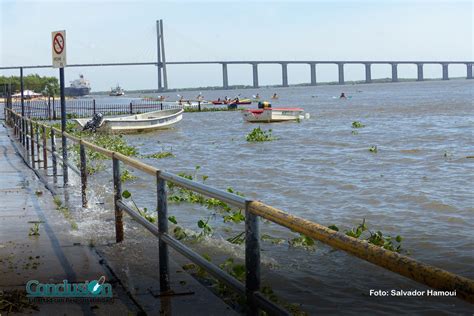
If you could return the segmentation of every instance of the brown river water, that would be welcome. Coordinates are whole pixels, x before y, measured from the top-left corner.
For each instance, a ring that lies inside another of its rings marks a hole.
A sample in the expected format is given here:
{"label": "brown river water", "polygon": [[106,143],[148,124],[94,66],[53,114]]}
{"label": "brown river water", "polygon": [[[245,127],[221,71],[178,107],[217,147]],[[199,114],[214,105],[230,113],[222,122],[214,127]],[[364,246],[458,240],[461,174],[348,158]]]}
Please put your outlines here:
{"label": "brown river water", "polygon": [[[401,245],[411,257],[469,278],[474,278],[474,159],[465,157],[474,155],[474,113],[473,100],[474,80],[441,81],[341,86],[266,88],[255,90],[203,91],[204,96],[209,99],[240,94],[249,97],[257,93],[268,98],[275,92],[281,96],[273,106],[300,106],[312,117],[297,123],[260,124],[263,129],[271,129],[276,141],[249,144],[244,137],[258,125],[244,122],[239,112],[217,112],[185,113],[183,120],[172,129],[144,134],[124,136],[129,143],[138,147],[142,155],[164,150],[171,151],[177,157],[158,160],[141,159],[147,163],[168,171],[193,173],[196,165],[200,166],[197,176],[208,175],[206,183],[220,189],[231,187],[244,194],[290,213],[327,226],[335,224],[343,230],[356,226],[364,219],[371,230],[404,237]],[[290,247],[287,242],[277,245],[262,241],[264,284],[270,284],[280,297],[291,303],[297,303],[310,314],[472,314],[474,306],[454,298],[424,297],[374,297],[369,295],[369,290],[414,289],[427,289],[417,283],[319,243],[312,250]],[[216,262],[232,256],[243,258],[243,247],[230,245],[225,239],[243,230],[243,224],[223,223],[221,216],[211,216],[216,212],[194,204],[169,204],[169,212],[187,229],[198,231],[196,221],[209,218],[215,234],[200,243],[190,243],[191,248],[210,255]],[[110,239],[113,227],[103,225],[102,218],[110,218],[112,213],[106,205],[95,206],[78,216],[79,230],[74,233],[87,235],[98,230]],[[134,171],[138,178],[124,185],[142,208],[155,209],[156,196],[152,178]],[[110,202],[110,169],[92,177],[92,200]],[[297,235],[275,224],[261,223],[262,234],[288,239]],[[141,234],[127,234],[127,238],[135,238],[156,246]],[[359,121],[366,126],[353,134],[352,121]],[[186,97],[194,97],[199,92],[181,92]],[[337,99],[341,92],[351,97],[346,100]],[[370,146],[377,146],[378,153],[368,152]],[[73,178],[73,186],[79,186],[78,178]],[[176,93],[167,93],[171,97],[176,98]]]}

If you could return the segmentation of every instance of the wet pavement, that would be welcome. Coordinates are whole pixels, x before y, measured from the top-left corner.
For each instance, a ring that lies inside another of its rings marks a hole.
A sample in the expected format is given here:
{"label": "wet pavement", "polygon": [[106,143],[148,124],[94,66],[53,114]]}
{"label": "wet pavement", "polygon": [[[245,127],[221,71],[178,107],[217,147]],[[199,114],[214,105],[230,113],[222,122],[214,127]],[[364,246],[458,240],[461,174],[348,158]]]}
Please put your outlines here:
{"label": "wet pavement", "polygon": [[74,228],[70,220],[66,219],[63,212],[59,212],[52,195],[25,162],[19,153],[22,149],[12,141],[8,132],[4,126],[0,124],[0,300],[2,291],[25,290],[26,283],[31,280],[37,280],[41,283],[62,283],[64,279],[71,283],[80,283],[99,279],[102,275],[112,287],[113,300],[105,302],[84,302],[34,303],[38,311],[28,307],[18,314],[58,315],[125,315],[129,314],[170,315],[230,315],[234,314],[233,310],[189,275],[183,271],[175,261],[171,262],[171,276],[173,295],[159,295],[158,251],[149,252],[144,245],[131,245],[126,241],[120,244],[91,245],[82,237],[70,233]]}

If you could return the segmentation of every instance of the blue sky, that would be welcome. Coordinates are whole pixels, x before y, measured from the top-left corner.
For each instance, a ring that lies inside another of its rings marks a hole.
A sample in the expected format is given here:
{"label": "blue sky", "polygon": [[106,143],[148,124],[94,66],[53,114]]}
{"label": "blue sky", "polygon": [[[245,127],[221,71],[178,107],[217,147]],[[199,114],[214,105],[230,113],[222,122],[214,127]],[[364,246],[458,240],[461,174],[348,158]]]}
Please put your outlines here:
{"label": "blue sky", "polygon": [[[2,66],[51,64],[51,31],[66,29],[68,63],[82,63],[152,61],[156,60],[156,19],[164,19],[166,55],[168,61],[205,60],[442,60],[474,60],[473,25],[473,1],[238,1],[25,1],[1,0],[0,62]],[[152,66],[140,67],[77,68],[66,69],[66,80],[73,80],[81,72],[90,80],[94,90],[106,90],[119,82],[125,89],[156,88],[156,68]],[[221,67],[217,66],[169,66],[169,87],[220,85],[222,80]],[[229,66],[229,84],[251,84],[252,74],[250,66]],[[259,67],[259,84],[277,84],[281,82],[281,69],[277,64]],[[289,83],[309,82],[309,66],[289,66]],[[337,69],[335,65],[318,66],[317,75],[319,81],[337,81]],[[346,66],[346,80],[364,79],[363,65]],[[372,67],[373,78],[390,77],[389,65]],[[416,77],[415,65],[399,67],[399,77]],[[442,68],[438,65],[425,67],[425,77],[440,77]],[[450,66],[450,76],[465,76],[465,66]],[[43,75],[57,75],[57,70],[34,70]],[[18,72],[2,71],[3,76]]]}

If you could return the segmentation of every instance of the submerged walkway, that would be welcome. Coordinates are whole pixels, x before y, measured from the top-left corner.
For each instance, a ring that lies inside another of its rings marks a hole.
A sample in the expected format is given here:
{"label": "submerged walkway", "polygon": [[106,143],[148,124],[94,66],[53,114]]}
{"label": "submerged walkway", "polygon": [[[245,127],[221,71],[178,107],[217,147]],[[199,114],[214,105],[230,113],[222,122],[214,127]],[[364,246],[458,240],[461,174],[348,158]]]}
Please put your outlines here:
{"label": "submerged walkway", "polygon": [[[12,310],[22,305],[24,309],[19,313],[30,313],[42,315],[125,315],[129,314],[170,315],[231,315],[235,313],[229,307],[186,273],[181,273],[180,268],[176,263],[171,262],[171,271],[179,274],[171,279],[176,282],[171,288],[180,295],[160,295],[158,270],[157,249],[152,253],[134,253],[124,249],[126,244],[103,245],[92,248],[83,240],[70,234],[71,225],[57,209],[52,195],[39,180],[35,174],[25,163],[12,142],[6,128],[0,123],[0,303],[0,315],[9,310],[1,310],[9,304],[3,300],[14,291],[24,291],[26,283],[31,280],[37,280],[42,283],[62,283],[64,279],[71,283],[81,283],[98,279],[105,275],[106,282],[112,284],[113,302],[86,302],[34,303],[30,306],[27,298],[20,299],[23,303],[8,300],[16,305]],[[149,256],[145,261],[155,263],[146,265],[138,263],[142,260],[136,256]],[[36,225],[38,235],[30,235]]]}

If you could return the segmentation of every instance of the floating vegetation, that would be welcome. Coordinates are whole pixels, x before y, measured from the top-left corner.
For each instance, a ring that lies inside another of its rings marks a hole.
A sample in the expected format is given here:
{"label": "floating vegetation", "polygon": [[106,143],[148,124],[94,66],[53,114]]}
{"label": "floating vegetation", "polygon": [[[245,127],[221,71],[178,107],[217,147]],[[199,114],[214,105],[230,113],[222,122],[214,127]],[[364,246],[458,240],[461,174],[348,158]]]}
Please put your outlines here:
{"label": "floating vegetation", "polygon": [[300,236],[289,240],[288,242],[290,246],[295,247],[299,247],[303,248],[307,250],[314,250],[315,248],[315,241],[311,238],[303,234],[300,234]]}
{"label": "floating vegetation", "polygon": [[[348,236],[359,239],[365,240],[372,244],[383,248],[388,250],[397,252],[399,253],[403,251],[401,243],[403,238],[399,235],[393,237],[389,235],[385,235],[380,231],[373,232],[369,230],[368,226],[366,224],[365,219],[363,219],[362,223],[357,226],[343,232]],[[336,225],[332,225],[327,228],[333,229],[331,230],[339,231],[339,229]]]}
{"label": "floating vegetation", "polygon": [[121,174],[120,178],[122,182],[124,182],[132,180],[137,179],[137,176],[134,175],[126,169],[121,173]]}
{"label": "floating vegetation", "polygon": [[185,107],[184,110],[184,112],[211,112],[230,111],[239,111],[245,108],[240,107],[238,108],[218,107],[211,107],[213,108],[207,107],[202,107],[200,111],[198,107]]}
{"label": "floating vegetation", "polygon": [[36,192],[35,190],[35,195],[38,196],[42,196],[43,195],[43,191],[37,190]]}
{"label": "floating vegetation", "polygon": [[276,140],[276,138],[272,136],[272,128],[267,131],[262,130],[260,127],[257,127],[252,130],[246,137],[247,142],[260,142],[271,141]]}
{"label": "floating vegetation", "polygon": [[361,128],[365,127],[365,125],[358,121],[354,121],[353,123],[352,121],[352,128]]}
{"label": "floating vegetation", "polygon": [[126,190],[122,192],[122,197],[125,199],[130,199],[134,207],[139,214],[147,220],[152,223],[154,223],[157,221],[157,217],[150,215],[146,212],[148,211],[147,208],[140,209],[135,202],[132,197],[132,194],[127,190]]}
{"label": "floating vegetation", "polygon": [[373,153],[377,153],[378,151],[377,146],[371,146],[369,149],[369,151]]}
{"label": "floating vegetation", "polygon": [[352,132],[352,135],[358,135],[359,134],[358,131],[352,130],[351,134]]}
{"label": "floating vegetation", "polygon": [[166,151],[162,151],[162,152],[153,153],[153,154],[142,155],[141,158],[148,158],[161,159],[171,157],[175,157],[175,155],[171,152]]}

